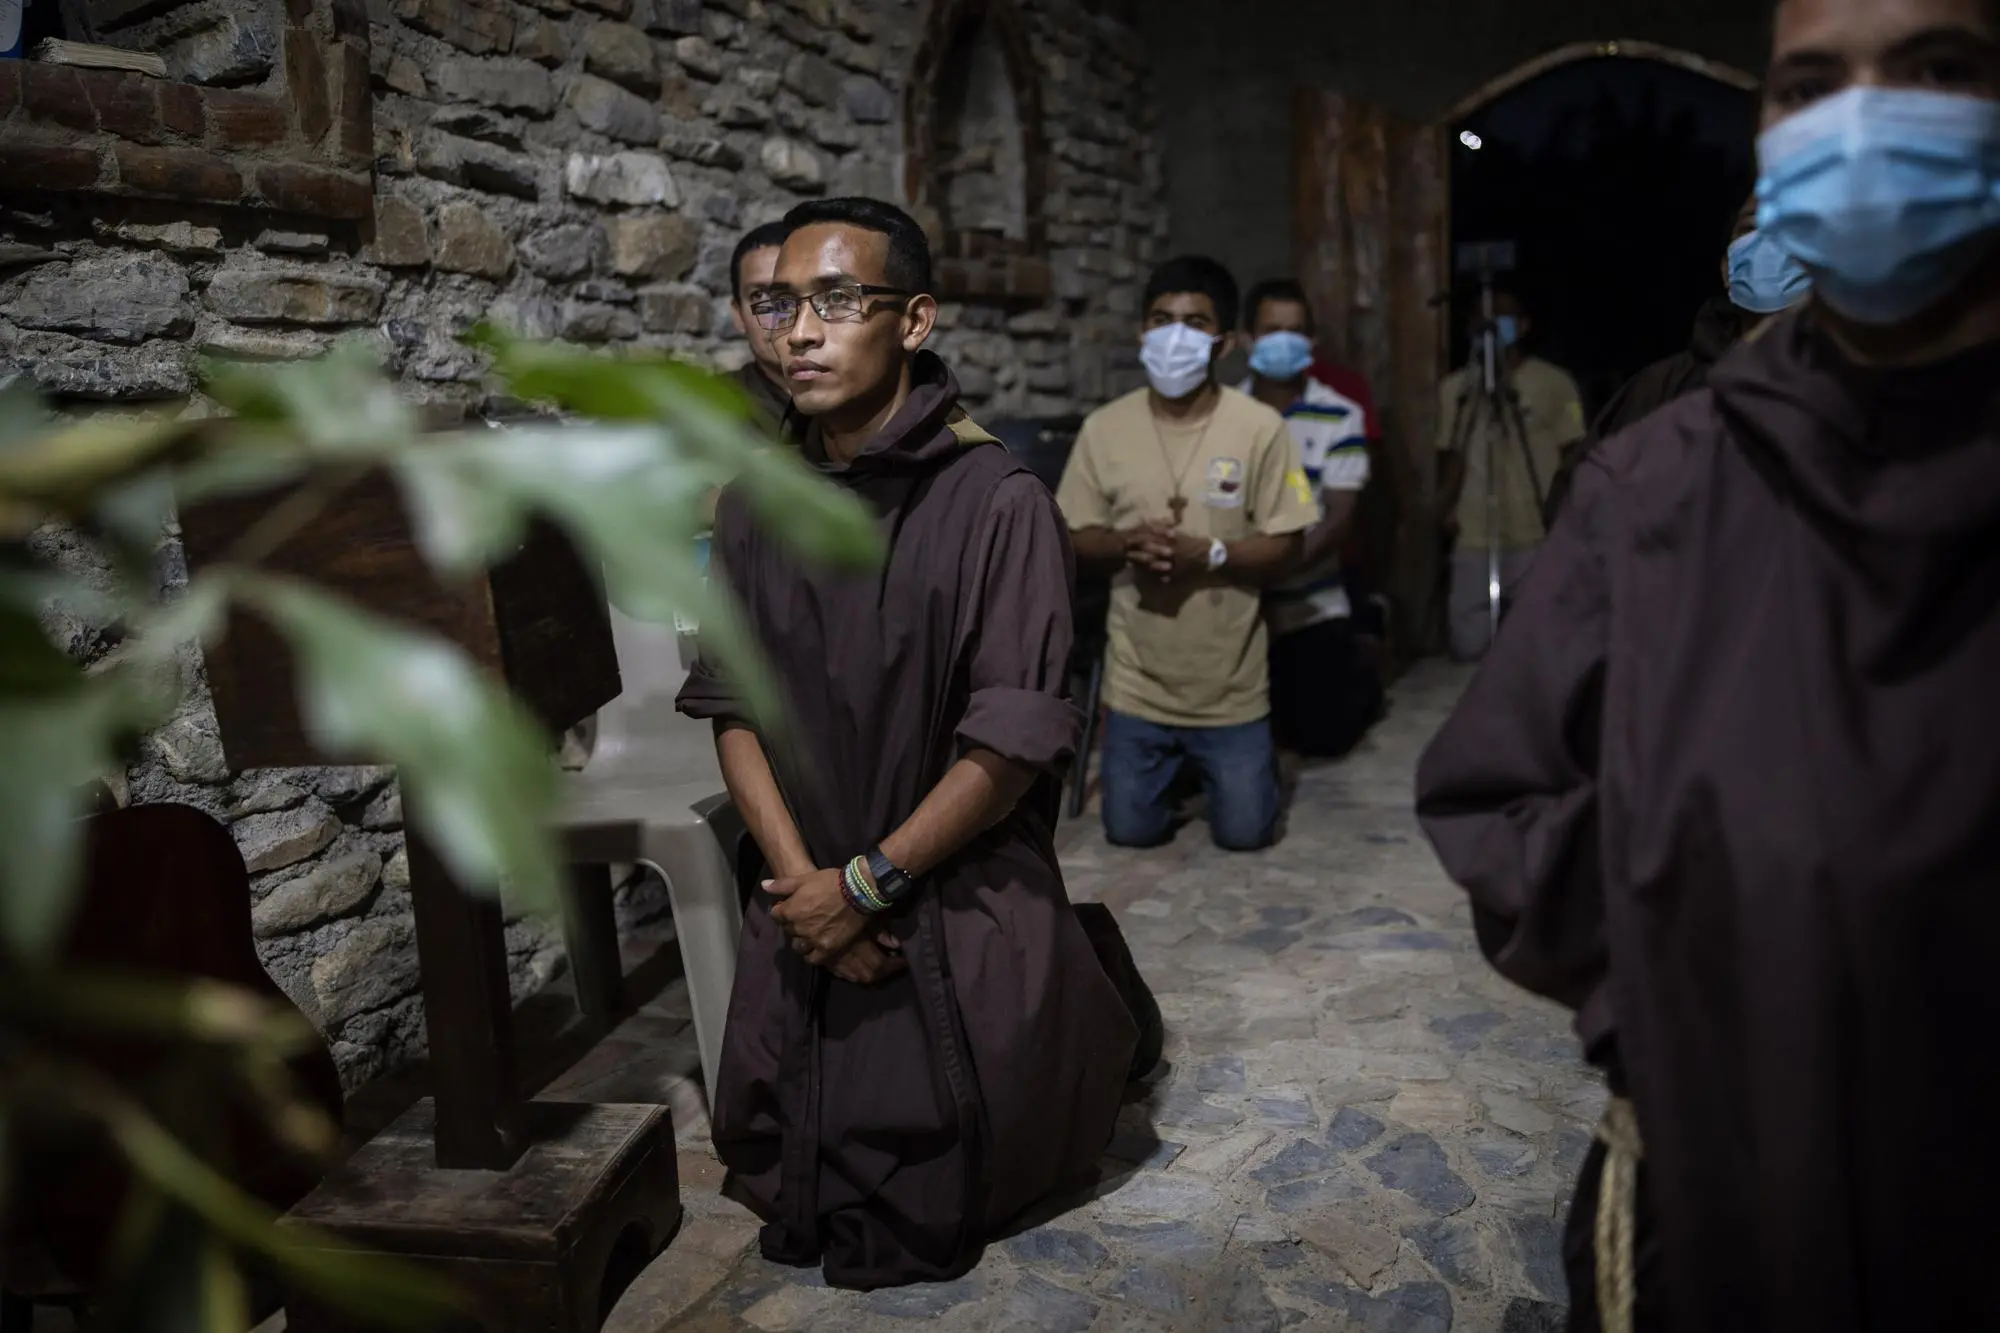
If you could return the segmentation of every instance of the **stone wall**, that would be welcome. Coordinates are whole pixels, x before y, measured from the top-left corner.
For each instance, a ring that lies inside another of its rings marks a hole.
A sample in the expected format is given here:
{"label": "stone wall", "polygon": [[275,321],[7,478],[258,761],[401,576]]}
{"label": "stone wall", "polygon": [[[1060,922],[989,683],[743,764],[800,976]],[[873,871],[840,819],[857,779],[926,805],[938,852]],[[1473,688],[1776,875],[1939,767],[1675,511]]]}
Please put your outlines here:
{"label": "stone wall", "polygon": [[[197,353],[266,362],[313,354],[344,333],[372,338],[409,393],[445,421],[494,408],[459,334],[489,315],[534,336],[663,347],[728,367],[748,355],[727,319],[728,255],[739,233],[814,195],[857,192],[903,200],[951,166],[906,153],[905,105],[928,108],[937,90],[910,96],[917,44],[927,25],[985,22],[1005,0],[942,0],[944,14],[905,0],[371,0],[364,19],[374,162],[370,215],[259,192],[260,152],[339,152],[340,125],[317,124],[317,137],[248,114],[250,92],[134,85],[1,62],[0,181],[0,381],[18,373],[80,409],[185,401],[198,412]],[[1021,97],[982,96],[970,110],[1002,116],[1035,107],[1039,125],[977,127],[996,162],[1036,149],[1038,251],[1011,256],[999,280],[947,301],[937,340],[981,416],[1083,410],[1138,381],[1132,326],[1138,283],[1166,228],[1137,38],[1125,22],[1066,0],[1025,0],[1004,16],[1032,56]],[[226,771],[197,661],[189,659],[187,709],[152,738],[128,779],[132,801],[188,800],[229,822],[253,875],[255,933],[267,966],[326,1032],[350,1084],[423,1047],[397,789],[388,770]],[[517,994],[540,986],[562,965],[559,944],[545,923],[516,922],[507,933]],[[288,4],[294,24],[318,23],[333,65],[361,50],[364,14],[338,0],[329,19]],[[74,654],[88,661],[108,649],[104,630],[56,606],[50,621]],[[66,532],[37,537],[49,559],[88,572],[91,558]],[[625,894],[628,920],[660,912],[657,886]],[[186,577],[171,533],[161,546],[162,588]],[[25,173],[35,160],[70,162],[73,180]],[[153,178],[121,174],[132,152],[163,165]],[[21,188],[35,180],[83,186],[60,194]]]}

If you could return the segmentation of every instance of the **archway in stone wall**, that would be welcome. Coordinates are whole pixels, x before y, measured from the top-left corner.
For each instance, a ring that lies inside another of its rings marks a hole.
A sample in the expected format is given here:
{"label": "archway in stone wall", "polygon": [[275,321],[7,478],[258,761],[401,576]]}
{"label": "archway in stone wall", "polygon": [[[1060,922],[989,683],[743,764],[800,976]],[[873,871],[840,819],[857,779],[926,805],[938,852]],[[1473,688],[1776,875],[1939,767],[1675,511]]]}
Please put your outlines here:
{"label": "archway in stone wall", "polygon": [[905,112],[906,192],[915,214],[930,233],[938,259],[937,286],[941,297],[1039,304],[1053,288],[1044,254],[1047,153],[1039,79],[1026,27],[1011,0],[934,0],[907,86]]}
{"label": "archway in stone wall", "polygon": [[[1326,350],[1371,378],[1384,432],[1371,496],[1364,506],[1366,549],[1360,560],[1395,601],[1398,660],[1439,650],[1442,626],[1434,438],[1437,384],[1451,364],[1454,318],[1451,302],[1453,241],[1504,238],[1453,237],[1454,183],[1470,150],[1456,138],[1470,121],[1543,77],[1589,61],[1640,61],[1710,81],[1752,100],[1759,81],[1746,71],[1643,40],[1574,43],[1530,60],[1472,89],[1440,119],[1424,124],[1331,89],[1303,89],[1295,106],[1295,264],[1320,313]],[[1726,216],[1701,238],[1719,254]]]}
{"label": "archway in stone wall", "polygon": [[[1442,123],[1451,155],[1451,230],[1454,242],[1511,241],[1516,257],[1510,284],[1536,317],[1535,352],[1571,372],[1593,411],[1643,366],[1685,348],[1697,310],[1721,290],[1720,264],[1731,225],[1754,180],[1755,79],[1685,53],[1648,48],[1632,54],[1611,42],[1575,55],[1532,62],[1467,101]],[[1466,354],[1462,332],[1455,324],[1454,360]],[[1461,314],[1471,293],[1460,278]]]}
{"label": "archway in stone wall", "polygon": [[1645,61],[1677,68],[1750,93],[1761,87],[1761,79],[1732,65],[1677,48],[1640,40],[1610,40],[1573,43],[1528,60],[1484,83],[1459,100],[1438,122],[1447,125],[1459,122],[1529,82],[1566,65],[1604,58]]}

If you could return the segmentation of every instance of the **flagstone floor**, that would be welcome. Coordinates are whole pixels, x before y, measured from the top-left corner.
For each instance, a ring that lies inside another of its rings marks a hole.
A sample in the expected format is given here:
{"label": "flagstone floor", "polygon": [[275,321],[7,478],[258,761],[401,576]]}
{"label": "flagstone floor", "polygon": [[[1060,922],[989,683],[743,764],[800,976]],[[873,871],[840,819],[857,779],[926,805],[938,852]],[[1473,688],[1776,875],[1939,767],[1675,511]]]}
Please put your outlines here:
{"label": "flagstone floor", "polygon": [[1166,1013],[1168,1066],[1127,1107],[1094,1194],[1048,1223],[991,1247],[980,1266],[958,1282],[860,1294],[827,1289],[815,1271],[778,1268],[758,1256],[753,1219],[718,1195],[681,987],[673,985],[547,1091],[607,1100],[665,1100],[676,1110],[687,1221],[673,1245],[638,1278],[612,1314],[608,1333],[777,1333],[802,1329],[904,1333],[924,1321],[943,1333],[1332,1330],[1420,1333],[1557,1330],[1562,1324],[1561,1212],[1603,1100],[1599,1084],[1577,1060],[1565,1015],[1511,989],[1480,960],[1463,898],[1438,871],[1409,809],[1414,762],[1465,680],[1462,670],[1427,664],[1398,684],[1392,714],[1352,758],[1301,773],[1285,839],[1269,853],[1236,857],[1214,849],[1197,823],[1168,848],[1139,854],[1108,848],[1090,821],[1066,829],[1064,862],[1073,896],[1112,905]]}

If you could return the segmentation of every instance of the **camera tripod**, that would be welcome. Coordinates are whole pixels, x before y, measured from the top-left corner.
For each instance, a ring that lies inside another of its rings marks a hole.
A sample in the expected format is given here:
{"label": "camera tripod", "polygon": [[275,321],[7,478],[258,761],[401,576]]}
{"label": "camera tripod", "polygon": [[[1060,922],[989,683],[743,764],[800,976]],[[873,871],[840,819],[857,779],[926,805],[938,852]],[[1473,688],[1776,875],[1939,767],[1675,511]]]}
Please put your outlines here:
{"label": "camera tripod", "polygon": [[1487,577],[1491,634],[1496,637],[1502,610],[1498,473],[1502,434],[1519,450],[1534,495],[1539,499],[1543,490],[1527,436],[1517,392],[1510,381],[1503,379],[1490,264],[1479,264],[1481,321],[1472,345],[1465,378],[1457,400],[1452,450],[1469,450],[1475,421],[1484,424],[1486,453]]}

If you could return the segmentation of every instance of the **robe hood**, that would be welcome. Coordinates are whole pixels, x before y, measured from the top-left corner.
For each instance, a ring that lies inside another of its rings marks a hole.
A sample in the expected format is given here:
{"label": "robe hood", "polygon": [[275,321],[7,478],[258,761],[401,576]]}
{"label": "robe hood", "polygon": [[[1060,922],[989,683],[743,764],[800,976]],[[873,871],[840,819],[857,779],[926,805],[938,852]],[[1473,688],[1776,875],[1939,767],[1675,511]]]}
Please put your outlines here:
{"label": "robe hood", "polygon": [[1957,542],[2000,538],[2000,344],[1990,344],[1929,366],[1883,370],[1854,366],[1816,325],[1815,308],[1809,303],[1768,323],[1724,357],[1709,376],[1718,410],[1733,424],[1755,463],[1816,520],[1846,536],[1900,542]]}
{"label": "robe hood", "polygon": [[[911,393],[903,406],[853,458],[846,471],[856,474],[892,472],[927,468],[973,444],[992,438],[971,425],[959,404],[960,388],[946,361],[928,350],[917,352],[911,367]],[[808,452],[811,457],[824,458],[824,450],[814,427]]]}

